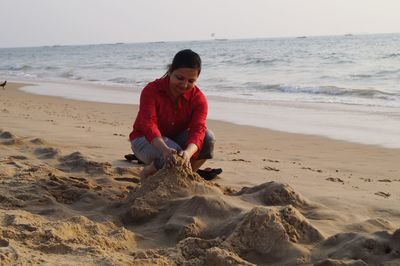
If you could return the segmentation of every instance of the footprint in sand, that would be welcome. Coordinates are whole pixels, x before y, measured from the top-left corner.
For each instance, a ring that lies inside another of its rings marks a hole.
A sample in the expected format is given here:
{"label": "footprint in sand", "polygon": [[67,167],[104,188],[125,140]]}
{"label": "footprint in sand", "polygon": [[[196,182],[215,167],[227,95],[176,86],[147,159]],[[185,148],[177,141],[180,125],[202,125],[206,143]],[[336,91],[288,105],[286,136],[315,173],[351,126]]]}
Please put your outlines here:
{"label": "footprint in sand", "polygon": [[275,163],[279,163],[279,161],[277,160],[266,159],[262,159],[262,161],[266,161]]}
{"label": "footprint in sand", "polygon": [[239,158],[240,159],[235,159],[237,158],[230,160],[232,161],[243,162],[247,162],[247,163],[251,162],[251,161]]}
{"label": "footprint in sand", "polygon": [[359,178],[365,182],[372,182],[373,180],[369,178]]}
{"label": "footprint in sand", "polygon": [[300,169],[309,170],[315,172],[322,173],[323,171],[319,169],[313,169],[309,167],[303,167]]}
{"label": "footprint in sand", "polygon": [[389,193],[387,193],[379,191],[379,192],[374,193],[374,194],[385,198],[388,198],[392,195]]}
{"label": "footprint in sand", "polygon": [[338,178],[328,177],[330,178],[326,178],[327,181],[336,182],[344,183],[344,181],[342,179]]}
{"label": "footprint in sand", "polygon": [[273,167],[265,166],[264,169],[270,171],[281,171],[278,169]]}

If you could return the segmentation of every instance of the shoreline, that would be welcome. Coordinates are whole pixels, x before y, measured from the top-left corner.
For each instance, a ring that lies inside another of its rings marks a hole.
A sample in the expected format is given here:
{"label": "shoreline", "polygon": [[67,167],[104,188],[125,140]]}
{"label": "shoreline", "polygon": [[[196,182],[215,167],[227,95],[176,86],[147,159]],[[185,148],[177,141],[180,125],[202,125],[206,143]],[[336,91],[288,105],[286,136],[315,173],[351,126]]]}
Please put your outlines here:
{"label": "shoreline", "polygon": [[[72,100],[56,97],[31,94],[17,89],[23,84],[9,84],[5,90],[0,90],[0,178],[4,181],[0,186],[0,193],[6,200],[0,201],[0,221],[11,218],[6,215],[15,215],[15,222],[2,230],[15,230],[23,233],[20,224],[28,223],[27,228],[36,228],[35,232],[43,232],[42,228],[64,226],[69,238],[79,233],[73,230],[76,222],[82,232],[94,223],[99,228],[110,230],[125,228],[119,218],[118,205],[106,205],[129,199],[130,193],[139,187],[137,176],[143,166],[123,160],[123,155],[131,152],[127,140],[138,106],[127,104],[110,104]],[[273,209],[285,205],[295,207],[322,236],[322,240],[337,234],[374,238],[374,233],[382,231],[391,236],[400,226],[400,170],[398,165],[400,150],[329,139],[324,137],[289,133],[213,120],[208,120],[207,125],[216,135],[215,159],[208,161],[205,167],[221,167],[225,171],[212,183],[218,188],[223,188],[229,191],[239,191],[245,187],[252,189],[261,184],[283,184],[288,189],[279,206],[266,206],[259,202],[259,208]],[[132,250],[148,248],[175,248],[174,243],[164,235],[164,231],[151,231],[152,225],[162,229],[165,223],[163,219],[156,217],[143,225],[127,224],[124,232],[137,234],[126,252],[112,250],[108,244],[99,254],[118,265],[132,263]],[[46,242],[52,249],[37,250],[38,245],[31,238],[32,232],[24,236],[28,244],[24,245],[19,239],[7,240],[23,259],[33,252],[36,257],[50,263],[59,260],[63,250],[57,241]],[[257,202],[259,197],[242,196],[249,202],[242,203],[238,197],[223,194],[198,195],[189,193],[188,198],[202,200],[198,210],[202,212],[204,205],[213,207],[212,199],[219,199],[218,206],[239,206],[243,208]],[[88,262],[88,254],[67,242],[61,243],[71,251],[69,256],[80,265],[96,264],[97,261]],[[89,232],[80,238],[99,248],[102,242],[95,239],[102,231],[93,235]],[[209,218],[199,215],[192,216],[185,208],[181,214],[199,221],[207,228]],[[319,249],[318,242],[306,245],[297,241],[303,250]],[[312,208],[302,208],[303,202],[310,202]],[[69,239],[60,231],[54,231],[62,236],[56,239]],[[212,213],[208,207],[204,215],[211,217]],[[288,202],[292,198],[300,197],[301,201]],[[124,243],[131,238],[127,237],[115,243]],[[288,248],[286,256],[295,256]],[[342,253],[336,246],[338,260]],[[111,241],[112,237],[106,236],[106,241]],[[123,258],[123,262],[118,262],[118,258]]]}
{"label": "shoreline", "polygon": [[[238,100],[226,99],[222,97],[209,96],[209,119],[227,122],[239,125],[251,126],[284,132],[326,137],[330,139],[340,140],[368,145],[374,145],[386,148],[400,149],[400,139],[396,137],[400,134],[400,113],[397,112],[397,108],[370,107],[366,106],[332,103],[286,102],[277,101],[263,102],[245,102]],[[134,104],[138,106],[140,90],[127,86],[115,87],[107,85],[61,83],[41,82],[21,89],[25,92],[40,95],[59,97],[73,100],[115,104]],[[68,92],[63,91],[68,86]],[[53,89],[58,87],[58,91]]]}

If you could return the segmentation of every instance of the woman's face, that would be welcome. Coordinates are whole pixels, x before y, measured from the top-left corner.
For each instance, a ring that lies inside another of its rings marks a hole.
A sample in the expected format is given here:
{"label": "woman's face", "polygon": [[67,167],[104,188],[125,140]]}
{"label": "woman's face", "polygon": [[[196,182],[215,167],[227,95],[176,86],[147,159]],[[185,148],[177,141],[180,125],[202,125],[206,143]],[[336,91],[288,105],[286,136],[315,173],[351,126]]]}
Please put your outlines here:
{"label": "woman's face", "polygon": [[197,81],[198,77],[198,69],[190,68],[179,68],[175,70],[170,74],[170,83],[169,83],[171,91],[173,95],[173,96],[177,97],[181,95],[195,86],[195,82]]}

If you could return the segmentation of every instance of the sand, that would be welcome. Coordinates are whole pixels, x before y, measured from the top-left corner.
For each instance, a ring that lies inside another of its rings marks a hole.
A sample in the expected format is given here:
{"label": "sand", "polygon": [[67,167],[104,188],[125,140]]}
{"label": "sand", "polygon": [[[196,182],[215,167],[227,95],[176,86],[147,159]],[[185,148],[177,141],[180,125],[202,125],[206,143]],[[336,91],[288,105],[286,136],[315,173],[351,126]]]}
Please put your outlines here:
{"label": "sand", "polygon": [[215,159],[206,163],[208,167],[223,167],[224,173],[210,183],[182,166],[162,170],[142,182],[138,177],[142,165],[123,160],[123,155],[131,152],[127,138],[138,106],[85,102],[28,94],[18,90],[23,84],[13,83],[0,92],[0,265],[197,265],[400,265],[400,150],[357,144],[314,136],[287,133],[208,120],[208,125],[217,135]]}

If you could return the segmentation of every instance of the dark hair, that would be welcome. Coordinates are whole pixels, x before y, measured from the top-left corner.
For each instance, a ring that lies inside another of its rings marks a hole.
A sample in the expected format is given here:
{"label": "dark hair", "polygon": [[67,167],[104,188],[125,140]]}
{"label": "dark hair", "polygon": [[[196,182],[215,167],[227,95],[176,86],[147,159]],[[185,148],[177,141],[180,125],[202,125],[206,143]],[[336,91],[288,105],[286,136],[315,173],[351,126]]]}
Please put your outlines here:
{"label": "dark hair", "polygon": [[181,68],[190,68],[197,69],[198,71],[198,75],[200,75],[201,69],[201,59],[199,55],[193,51],[189,49],[185,49],[178,52],[174,57],[171,65],[168,66],[168,70],[166,74],[170,74],[175,70]]}

